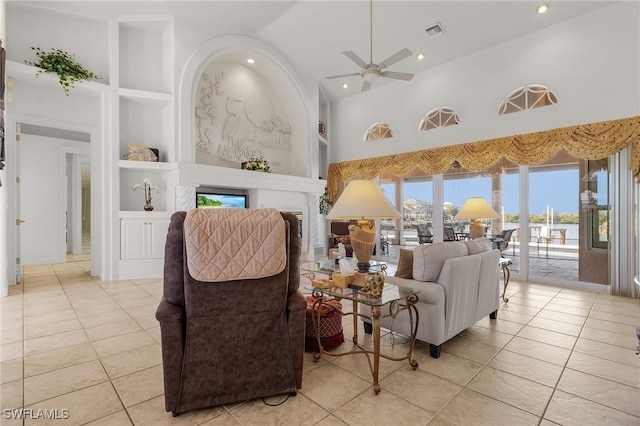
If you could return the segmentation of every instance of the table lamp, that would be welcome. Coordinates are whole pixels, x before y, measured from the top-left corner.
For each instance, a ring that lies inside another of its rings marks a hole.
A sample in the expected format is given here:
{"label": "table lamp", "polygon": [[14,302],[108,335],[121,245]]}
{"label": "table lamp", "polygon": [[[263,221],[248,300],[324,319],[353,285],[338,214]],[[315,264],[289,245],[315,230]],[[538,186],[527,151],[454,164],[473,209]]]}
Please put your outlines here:
{"label": "table lamp", "polygon": [[470,239],[480,238],[484,236],[484,226],[480,220],[481,219],[495,219],[500,217],[498,213],[481,197],[473,197],[467,199],[462,207],[456,215],[455,214],[454,220],[470,220]]}
{"label": "table lamp", "polygon": [[349,226],[349,232],[351,244],[358,261],[358,272],[365,273],[369,270],[369,261],[372,255],[375,244],[376,229],[373,220],[380,219],[396,219],[402,216],[388,200],[374,181],[366,180],[352,180],[348,184],[329,212],[326,217],[331,220],[338,219],[349,220],[354,219],[358,221],[357,225],[353,224]]}

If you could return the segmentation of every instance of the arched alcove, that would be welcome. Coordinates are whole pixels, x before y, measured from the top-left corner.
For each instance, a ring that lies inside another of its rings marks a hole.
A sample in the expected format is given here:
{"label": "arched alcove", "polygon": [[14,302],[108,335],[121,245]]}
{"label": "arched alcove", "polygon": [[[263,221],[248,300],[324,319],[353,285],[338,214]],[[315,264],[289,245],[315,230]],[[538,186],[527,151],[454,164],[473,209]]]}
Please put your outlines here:
{"label": "arched alcove", "polygon": [[[285,59],[265,43],[246,36],[224,36],[207,41],[194,52],[186,63],[180,80],[179,99],[179,161],[208,164],[223,167],[239,168],[241,157],[264,156],[272,165],[276,172],[295,176],[310,177],[312,124],[317,121],[312,103],[302,81]],[[254,58],[255,64],[246,63],[247,58]]]}

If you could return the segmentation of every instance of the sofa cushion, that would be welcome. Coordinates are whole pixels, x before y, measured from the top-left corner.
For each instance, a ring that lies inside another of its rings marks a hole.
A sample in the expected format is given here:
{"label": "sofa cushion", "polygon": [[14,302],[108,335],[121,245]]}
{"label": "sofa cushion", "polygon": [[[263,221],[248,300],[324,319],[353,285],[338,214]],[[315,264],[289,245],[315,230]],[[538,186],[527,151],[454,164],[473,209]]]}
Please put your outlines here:
{"label": "sofa cushion", "polygon": [[416,247],[413,251],[413,279],[419,281],[424,281],[437,282],[439,276],[444,262],[447,259],[457,257],[466,256],[468,252],[467,246],[462,242],[445,242],[429,245],[423,245]]}
{"label": "sofa cushion", "polygon": [[411,279],[413,278],[413,250],[403,249],[399,249],[399,257],[397,269],[394,275],[395,277]]}
{"label": "sofa cushion", "polygon": [[484,237],[478,238],[464,242],[467,247],[469,256],[470,255],[481,253],[492,250],[493,246],[492,242],[489,238]]}

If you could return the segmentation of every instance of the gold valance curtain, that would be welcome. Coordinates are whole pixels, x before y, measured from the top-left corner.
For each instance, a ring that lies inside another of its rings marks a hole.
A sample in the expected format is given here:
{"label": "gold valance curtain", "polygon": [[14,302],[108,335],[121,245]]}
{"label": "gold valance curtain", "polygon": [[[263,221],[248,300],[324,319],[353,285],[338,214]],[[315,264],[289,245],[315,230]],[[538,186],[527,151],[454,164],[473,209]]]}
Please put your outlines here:
{"label": "gold valance curtain", "polygon": [[356,176],[366,179],[373,179],[383,171],[395,177],[407,177],[418,167],[428,175],[444,173],[456,160],[464,168],[473,171],[483,171],[505,158],[520,165],[536,165],[548,160],[563,149],[580,158],[593,160],[607,157],[620,151],[628,145],[632,145],[632,155],[630,167],[636,179],[640,180],[640,115],[629,118],[567,127],[545,131],[437,148],[379,157],[333,163],[329,165],[327,192],[332,203],[337,197],[341,184],[350,180]]}

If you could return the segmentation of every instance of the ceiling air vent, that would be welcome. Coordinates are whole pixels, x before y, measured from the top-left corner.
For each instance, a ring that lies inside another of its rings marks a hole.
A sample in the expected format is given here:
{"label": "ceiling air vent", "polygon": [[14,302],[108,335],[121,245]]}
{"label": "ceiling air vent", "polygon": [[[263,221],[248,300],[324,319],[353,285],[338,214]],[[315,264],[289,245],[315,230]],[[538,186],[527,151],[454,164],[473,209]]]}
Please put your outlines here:
{"label": "ceiling air vent", "polygon": [[436,24],[431,27],[430,27],[425,30],[430,39],[431,38],[432,38],[444,35],[445,31],[441,24],[440,23],[436,23]]}

